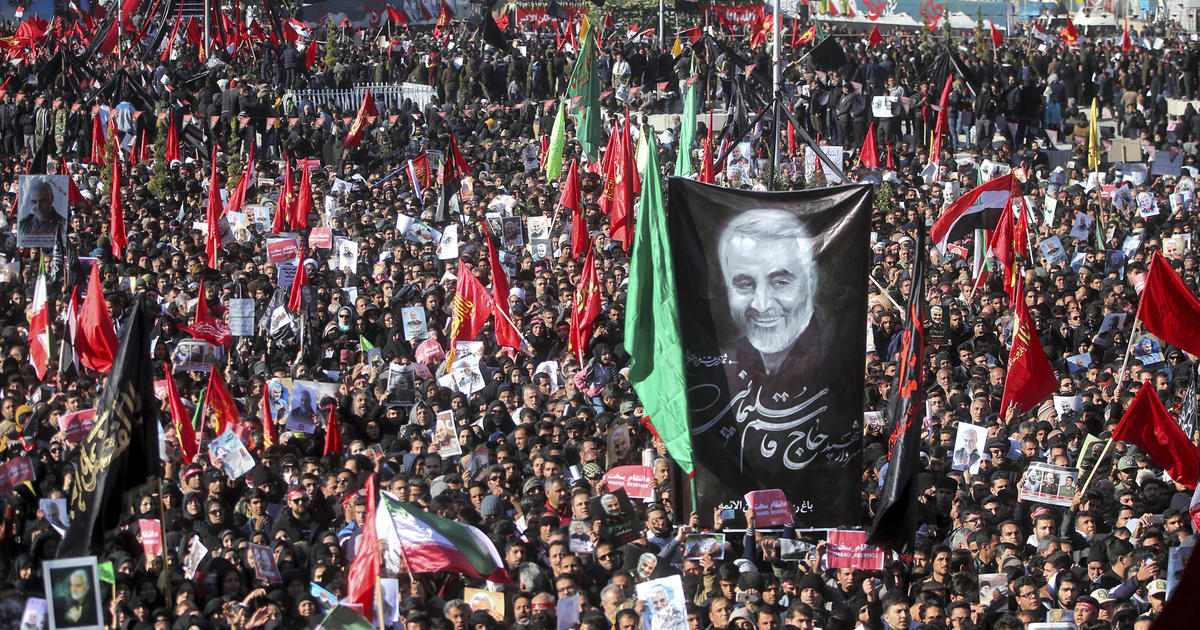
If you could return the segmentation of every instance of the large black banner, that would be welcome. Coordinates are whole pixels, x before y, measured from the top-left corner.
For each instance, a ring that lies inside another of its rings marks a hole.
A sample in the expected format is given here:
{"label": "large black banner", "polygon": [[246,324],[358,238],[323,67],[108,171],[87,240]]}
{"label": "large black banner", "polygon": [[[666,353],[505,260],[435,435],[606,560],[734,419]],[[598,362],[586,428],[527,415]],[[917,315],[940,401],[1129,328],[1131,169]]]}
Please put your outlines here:
{"label": "large black banner", "polygon": [[860,524],[864,333],[863,329],[872,187],[865,185],[780,193],[741,191],[670,178],[668,220],[677,283],[700,514],[709,514],[714,507],[739,507],[746,491],[777,488],[785,492],[795,510],[797,527],[825,527]]}

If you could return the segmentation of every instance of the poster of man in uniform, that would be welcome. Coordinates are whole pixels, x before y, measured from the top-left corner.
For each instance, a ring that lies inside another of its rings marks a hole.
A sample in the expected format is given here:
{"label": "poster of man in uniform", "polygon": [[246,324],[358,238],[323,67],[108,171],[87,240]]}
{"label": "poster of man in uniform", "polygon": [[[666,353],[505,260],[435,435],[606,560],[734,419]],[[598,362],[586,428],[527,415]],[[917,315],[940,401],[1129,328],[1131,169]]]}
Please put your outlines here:
{"label": "poster of man in uniform", "polygon": [[1079,473],[1076,469],[1064,467],[1038,462],[1034,462],[1029,465],[1019,485],[1019,500],[1024,501],[1030,501],[1061,506],[1071,506],[1077,487],[1076,481]]}
{"label": "poster of man in uniform", "polygon": [[17,246],[27,248],[52,248],[58,236],[64,231],[68,215],[69,186],[67,175],[25,175],[19,178],[18,197]]}
{"label": "poster of man in uniform", "polygon": [[700,514],[754,490],[782,488],[797,512],[797,527],[833,526],[860,519],[862,371],[853,359],[866,351],[859,315],[866,310],[866,284],[871,188],[867,185],[780,193],[738,191],[671,178],[668,219],[680,312],[691,314],[680,321]]}
{"label": "poster of man in uniform", "polygon": [[960,422],[953,451],[952,466],[953,470],[969,470],[971,474],[977,474],[981,460],[982,462],[984,445],[987,439],[987,430],[983,427]]}
{"label": "poster of man in uniform", "polygon": [[51,612],[49,616],[51,630],[99,630],[104,627],[96,557],[84,557],[44,561],[42,566],[46,600],[50,602]]}
{"label": "poster of man in uniform", "polygon": [[680,575],[673,575],[640,583],[636,587],[637,599],[645,605],[641,626],[641,630],[686,630],[688,626],[686,610],[687,602]]}

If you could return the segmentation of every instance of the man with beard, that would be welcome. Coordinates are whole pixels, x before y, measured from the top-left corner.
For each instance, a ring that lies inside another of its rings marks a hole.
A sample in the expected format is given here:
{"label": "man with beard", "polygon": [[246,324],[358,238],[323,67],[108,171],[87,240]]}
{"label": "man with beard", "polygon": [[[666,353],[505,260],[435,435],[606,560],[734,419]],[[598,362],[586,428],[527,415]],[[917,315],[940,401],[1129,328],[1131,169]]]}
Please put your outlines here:
{"label": "man with beard", "polygon": [[95,625],[99,623],[89,572],[82,568],[73,571],[69,574],[65,591],[60,595],[57,588],[54,605],[55,623],[56,627],[78,627]]}

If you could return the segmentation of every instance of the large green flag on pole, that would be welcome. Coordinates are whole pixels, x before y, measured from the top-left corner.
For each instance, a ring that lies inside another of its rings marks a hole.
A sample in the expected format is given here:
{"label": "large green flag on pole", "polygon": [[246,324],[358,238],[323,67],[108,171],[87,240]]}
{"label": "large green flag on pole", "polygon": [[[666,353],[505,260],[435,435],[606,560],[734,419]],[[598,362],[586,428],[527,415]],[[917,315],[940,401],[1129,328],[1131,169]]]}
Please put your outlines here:
{"label": "large green flag on pole", "polygon": [[658,171],[657,150],[652,128],[647,128],[642,135],[647,141],[647,161],[642,182],[638,228],[635,233],[627,301],[625,346],[632,359],[628,377],[640,399],[654,429],[663,440],[670,455],[689,476],[693,472],[692,449],[688,420],[684,364],[672,253],[667,231],[666,211]]}
{"label": "large green flag on pole", "polygon": [[575,117],[576,129],[576,137],[589,161],[599,160],[599,149],[602,138],[599,82],[597,77],[595,47],[593,29],[588,29],[569,82],[567,97],[571,107],[570,113]]}
{"label": "large green flag on pole", "polygon": [[562,163],[565,140],[565,113],[564,104],[560,101],[557,113],[553,124],[545,162],[546,181],[551,182],[560,176],[562,169]]}
{"label": "large green flag on pole", "polygon": [[694,143],[698,106],[696,83],[692,82],[687,88],[681,120],[681,124],[675,168],[675,176],[687,177],[693,174],[693,167],[691,157],[691,150]]}

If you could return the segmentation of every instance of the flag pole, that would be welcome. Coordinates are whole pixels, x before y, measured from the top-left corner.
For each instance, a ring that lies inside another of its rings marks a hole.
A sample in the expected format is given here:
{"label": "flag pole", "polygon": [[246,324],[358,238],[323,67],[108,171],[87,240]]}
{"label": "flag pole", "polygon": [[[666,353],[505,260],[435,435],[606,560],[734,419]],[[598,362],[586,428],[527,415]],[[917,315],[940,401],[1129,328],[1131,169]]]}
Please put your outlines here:
{"label": "flag pole", "polygon": [[379,630],[385,630],[384,611],[381,585],[380,572],[376,573],[375,590],[376,618]]}
{"label": "flag pole", "polygon": [[[159,554],[163,563],[163,572],[168,572],[168,564],[165,552],[166,548],[165,537],[165,526],[166,522],[165,515],[165,496],[163,490],[163,483],[162,476],[159,475],[157,481],[159,497],[160,518],[159,537]],[[167,601],[174,601],[169,577],[164,582],[165,593]],[[115,592],[115,580],[114,582],[114,594]]]}
{"label": "flag pole", "polygon": [[[1130,333],[1130,337],[1127,341],[1127,347],[1122,364],[1121,369],[1117,377],[1116,385],[1114,389],[1114,396],[1119,398],[1119,394],[1133,346],[1133,338],[1137,333],[1141,323],[1140,320],[1135,317],[1134,323]],[[1109,452],[1114,442],[1111,436],[1106,442],[1104,449],[1098,457],[1085,483],[1081,488],[1080,492],[1085,494],[1102,462]],[[1105,421],[1106,425],[1110,421],[1112,408],[1111,404],[1107,407]]]}

